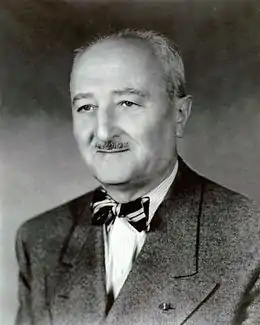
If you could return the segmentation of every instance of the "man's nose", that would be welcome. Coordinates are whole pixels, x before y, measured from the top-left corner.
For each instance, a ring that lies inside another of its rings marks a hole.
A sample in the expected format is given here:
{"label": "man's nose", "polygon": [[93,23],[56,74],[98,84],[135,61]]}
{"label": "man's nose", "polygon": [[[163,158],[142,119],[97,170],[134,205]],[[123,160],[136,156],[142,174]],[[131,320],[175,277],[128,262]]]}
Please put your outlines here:
{"label": "man's nose", "polygon": [[97,138],[101,141],[107,141],[111,139],[112,137],[116,135],[115,129],[114,124],[115,126],[115,117],[112,110],[108,108],[100,108],[97,113],[96,128],[96,134]]}

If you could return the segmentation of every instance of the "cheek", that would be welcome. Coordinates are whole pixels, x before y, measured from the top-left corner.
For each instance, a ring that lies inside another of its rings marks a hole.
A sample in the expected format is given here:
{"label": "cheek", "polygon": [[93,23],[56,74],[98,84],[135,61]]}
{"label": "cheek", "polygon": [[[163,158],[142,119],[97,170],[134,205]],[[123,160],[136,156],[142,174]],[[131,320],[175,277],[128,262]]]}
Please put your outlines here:
{"label": "cheek", "polygon": [[73,116],[73,129],[74,135],[77,141],[87,141],[90,137],[93,131],[93,121],[91,121],[82,114],[82,116]]}
{"label": "cheek", "polygon": [[167,120],[159,120],[151,122],[146,120],[146,122],[143,122],[138,125],[138,130],[136,127],[135,140],[138,145],[141,155],[147,157],[147,159],[159,157],[166,154],[165,151],[167,147],[167,151],[172,151],[172,147],[174,147],[174,124]]}
{"label": "cheek", "polygon": [[146,120],[142,120],[140,119],[134,123],[128,123],[126,131],[131,138],[137,154],[141,160],[148,159],[149,159],[154,155],[154,151],[155,147],[158,147],[157,143],[159,143],[159,138],[158,140],[158,136],[154,135],[157,134],[156,127],[156,126],[150,123]]}

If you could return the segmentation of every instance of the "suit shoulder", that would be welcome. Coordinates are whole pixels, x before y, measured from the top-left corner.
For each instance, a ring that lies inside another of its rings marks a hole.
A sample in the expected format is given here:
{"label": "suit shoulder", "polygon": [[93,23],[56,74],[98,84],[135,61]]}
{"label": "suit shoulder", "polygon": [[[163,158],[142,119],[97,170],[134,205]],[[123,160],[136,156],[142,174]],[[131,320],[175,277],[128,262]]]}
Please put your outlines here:
{"label": "suit shoulder", "polygon": [[188,188],[192,187],[193,188],[201,188],[202,190],[203,201],[216,206],[220,206],[222,204],[226,204],[242,206],[250,208],[257,208],[257,204],[251,199],[244,195],[226,187],[226,186],[218,184],[218,183],[206,177],[193,169],[185,163],[181,162],[181,166],[183,171],[184,178],[183,176],[181,180],[184,184],[182,188],[186,186]]}
{"label": "suit shoulder", "polygon": [[204,198],[208,199],[206,200],[211,200],[211,203],[219,204],[221,203],[226,205],[227,207],[227,204],[231,204],[233,206],[237,206],[241,208],[246,208],[254,210],[259,211],[259,207],[257,203],[252,199],[243,194],[237,192],[206,178],[201,176],[203,187],[203,192]]}
{"label": "suit shoulder", "polygon": [[17,231],[17,237],[26,241],[29,240],[36,240],[47,235],[48,237],[57,235],[61,232],[63,232],[70,228],[74,220],[83,208],[87,208],[91,201],[93,191],[87,193],[42,213],[27,220],[20,225]]}
{"label": "suit shoulder", "polygon": [[247,246],[252,247],[260,243],[260,209],[258,204],[253,200],[244,195],[227,188],[212,181],[204,178],[203,183],[203,199],[202,210],[204,215],[208,216],[213,224],[219,224],[223,232],[227,231],[229,235],[233,233],[236,238],[243,238],[243,243],[247,237]]}

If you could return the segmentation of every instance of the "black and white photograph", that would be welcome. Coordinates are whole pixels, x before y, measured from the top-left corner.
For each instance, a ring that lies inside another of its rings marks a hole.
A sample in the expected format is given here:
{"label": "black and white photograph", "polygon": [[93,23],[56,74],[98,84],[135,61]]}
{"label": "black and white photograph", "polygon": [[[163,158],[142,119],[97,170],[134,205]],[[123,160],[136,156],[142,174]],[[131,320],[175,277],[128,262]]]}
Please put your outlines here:
{"label": "black and white photograph", "polygon": [[8,325],[260,325],[260,0],[116,0],[5,0],[0,2],[0,48],[1,166],[1,275],[1,324]]}

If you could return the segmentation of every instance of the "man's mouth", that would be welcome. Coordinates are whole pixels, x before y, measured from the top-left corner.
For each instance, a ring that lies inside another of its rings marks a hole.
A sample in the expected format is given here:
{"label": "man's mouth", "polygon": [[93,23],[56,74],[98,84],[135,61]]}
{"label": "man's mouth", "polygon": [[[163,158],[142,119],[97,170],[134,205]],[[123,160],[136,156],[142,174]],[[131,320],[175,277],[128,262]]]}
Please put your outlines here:
{"label": "man's mouth", "polygon": [[98,149],[97,152],[100,153],[117,153],[124,152],[130,150],[127,148],[123,149],[119,149],[120,148],[116,149]]}
{"label": "man's mouth", "polygon": [[106,153],[117,153],[124,152],[129,150],[129,144],[126,142],[124,142],[116,143],[112,141],[108,141],[104,143],[97,143],[95,144],[95,148],[97,152]]}

